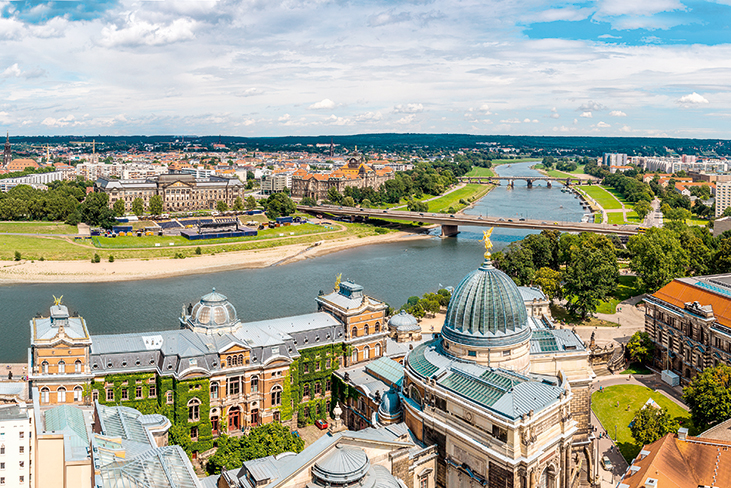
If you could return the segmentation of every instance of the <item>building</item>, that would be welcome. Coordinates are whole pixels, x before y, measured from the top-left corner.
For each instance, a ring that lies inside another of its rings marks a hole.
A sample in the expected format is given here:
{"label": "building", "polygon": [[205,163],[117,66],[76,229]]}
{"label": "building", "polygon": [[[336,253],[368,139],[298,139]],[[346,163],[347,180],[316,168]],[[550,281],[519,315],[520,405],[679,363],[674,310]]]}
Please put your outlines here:
{"label": "building", "polygon": [[439,453],[437,486],[458,487],[480,486],[501,487],[566,487],[580,473],[574,455],[582,455],[589,442],[589,422],[591,371],[588,364],[588,353],[580,339],[571,330],[546,329],[541,320],[528,316],[520,290],[509,277],[492,266],[486,253],[487,259],[480,268],[467,275],[453,293],[441,333],[432,340],[416,346],[406,359],[400,398],[404,421],[417,439],[426,444],[437,444]]}
{"label": "building", "polygon": [[609,167],[614,166],[626,166],[628,163],[628,159],[627,154],[621,153],[605,153],[602,160],[602,164]]}
{"label": "building", "polygon": [[215,476],[218,488],[292,488],[347,487],[354,486],[367,488],[434,488],[436,450],[434,446],[425,446],[417,441],[402,423],[378,428],[371,428],[356,432],[336,432],[323,436],[298,454],[286,453],[244,462],[241,469],[224,472],[220,477]]}
{"label": "building", "polygon": [[659,488],[669,486],[680,488],[719,487],[727,485],[731,471],[731,442],[711,439],[706,437],[691,437],[687,435],[688,429],[682,427],[677,434],[669,434],[643,448],[640,453],[633,461],[618,483],[617,488]]}
{"label": "building", "polygon": [[37,388],[39,404],[43,407],[64,404],[80,405],[95,401],[105,405],[123,405],[146,411],[153,408],[177,423],[184,422],[189,431],[194,452],[208,450],[212,445],[212,439],[222,432],[236,434],[263,423],[278,421],[294,426],[310,424],[319,418],[325,418],[331,410],[332,372],[343,366],[380,357],[385,353],[385,304],[365,295],[361,286],[343,281],[333,293],[317,297],[319,312],[290,317],[247,323],[240,321],[235,309],[226,297],[214,291],[182,309],[178,329],[138,334],[90,335],[83,317],[70,317],[67,308],[57,300],[48,316],[31,319],[31,343],[28,368],[31,387]]}
{"label": "building", "polygon": [[663,370],[670,370],[682,378],[682,382],[688,382],[699,372],[705,368],[714,366],[720,363],[731,364],[731,274],[682,278],[676,279],[645,299],[645,329],[656,346],[653,361],[654,365]]}
{"label": "building", "polygon": [[377,170],[367,164],[363,155],[356,153],[348,159],[347,164],[329,173],[311,173],[303,169],[296,171],[292,177],[292,197],[297,198],[309,197],[318,200],[326,200],[329,189],[334,188],[342,195],[347,187],[364,188],[368,187],[377,190],[387,181],[395,177],[395,171],[389,167]]}
{"label": "building", "polygon": [[261,185],[261,192],[264,194],[270,194],[280,192],[285,190],[285,188],[291,188],[292,174],[275,173],[262,178]]}
{"label": "building", "polygon": [[24,403],[0,406],[0,486],[30,487],[34,485],[31,476],[31,467],[33,416],[32,408],[28,408]]}
{"label": "building", "polygon": [[124,201],[126,210],[131,211],[133,201],[137,198],[142,198],[146,209],[152,196],[158,195],[163,199],[163,212],[173,212],[210,209],[215,209],[218,201],[225,201],[230,208],[234,205],[236,198],[244,198],[244,185],[236,178],[228,178],[213,176],[206,178],[197,178],[191,174],[170,173],[161,175],[155,178],[123,180],[104,177],[97,179],[94,185],[95,191],[108,193],[110,208],[118,200]]}
{"label": "building", "polygon": [[716,184],[715,200],[715,217],[717,218],[723,215],[724,211],[731,205],[731,181],[724,181]]}

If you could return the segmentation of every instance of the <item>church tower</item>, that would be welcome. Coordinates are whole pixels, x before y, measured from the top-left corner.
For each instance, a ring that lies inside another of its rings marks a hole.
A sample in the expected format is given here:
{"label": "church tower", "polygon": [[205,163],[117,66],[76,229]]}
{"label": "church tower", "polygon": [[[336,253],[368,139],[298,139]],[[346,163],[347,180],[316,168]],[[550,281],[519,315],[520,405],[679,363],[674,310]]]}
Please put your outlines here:
{"label": "church tower", "polygon": [[4,148],[3,163],[3,167],[7,167],[10,163],[12,160],[12,155],[11,148],[9,140],[9,131],[6,136],[6,140]]}

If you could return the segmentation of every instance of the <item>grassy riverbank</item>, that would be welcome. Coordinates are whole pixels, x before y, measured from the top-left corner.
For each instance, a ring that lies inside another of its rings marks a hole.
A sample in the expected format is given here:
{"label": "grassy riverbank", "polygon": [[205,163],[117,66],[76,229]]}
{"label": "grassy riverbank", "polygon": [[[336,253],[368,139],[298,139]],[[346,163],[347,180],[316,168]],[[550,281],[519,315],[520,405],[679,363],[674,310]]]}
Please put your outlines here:
{"label": "grassy riverbank", "polygon": [[0,234],[5,233],[43,234],[64,234],[73,235],[78,234],[77,227],[58,222],[22,222],[0,222]]}
{"label": "grassy riverbank", "polygon": [[[443,212],[449,212],[450,208],[456,212],[468,206],[468,204],[484,196],[493,188],[493,185],[471,184],[467,185],[441,197],[428,202],[429,206],[428,211],[436,213]],[[469,203],[459,203],[461,200]]]}

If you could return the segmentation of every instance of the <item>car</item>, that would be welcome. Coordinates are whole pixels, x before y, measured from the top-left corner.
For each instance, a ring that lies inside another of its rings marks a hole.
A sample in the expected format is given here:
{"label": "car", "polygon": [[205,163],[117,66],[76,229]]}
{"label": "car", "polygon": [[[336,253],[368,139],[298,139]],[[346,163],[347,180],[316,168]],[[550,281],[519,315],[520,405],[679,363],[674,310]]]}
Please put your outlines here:
{"label": "car", "polygon": [[502,218],[499,218],[498,221],[503,222],[506,220]]}
{"label": "car", "polygon": [[525,218],[520,218],[519,221],[525,221]]}
{"label": "car", "polygon": [[315,425],[318,429],[323,430],[327,429],[328,427],[328,423],[325,421],[321,419],[319,419],[315,421]]}
{"label": "car", "polygon": [[508,222],[513,222],[513,220],[512,219],[508,219]]}
{"label": "car", "polygon": [[607,471],[612,471],[613,467],[612,463],[608,456],[603,456],[601,461],[603,469]]}
{"label": "car", "polygon": [[424,213],[420,213],[420,216],[424,216]]}
{"label": "car", "polygon": [[618,227],[618,224],[613,224],[613,226]]}
{"label": "car", "polygon": [[387,210],[383,210],[383,213],[387,213],[389,211]]}

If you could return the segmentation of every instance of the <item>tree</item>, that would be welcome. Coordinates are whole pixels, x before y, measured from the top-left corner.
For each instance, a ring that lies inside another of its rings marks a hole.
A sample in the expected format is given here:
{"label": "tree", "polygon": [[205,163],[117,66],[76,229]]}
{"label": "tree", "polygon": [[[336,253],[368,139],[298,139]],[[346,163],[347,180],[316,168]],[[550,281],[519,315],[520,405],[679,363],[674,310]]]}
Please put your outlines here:
{"label": "tree", "polygon": [[555,299],[560,299],[562,294],[561,291],[561,273],[550,268],[546,267],[542,267],[535,272],[533,283],[540,287],[544,294],[552,301]]}
{"label": "tree", "polygon": [[532,282],[535,271],[533,267],[533,258],[530,250],[521,246],[519,242],[513,242],[503,251],[497,252],[493,254],[493,260],[494,266],[504,272],[509,276],[520,286],[527,285]]}
{"label": "tree", "polygon": [[228,205],[225,201],[221,200],[220,200],[216,202],[216,209],[217,211],[222,213],[228,210]]}
{"label": "tree", "polygon": [[690,211],[682,207],[672,208],[668,204],[664,204],[661,209],[663,214],[663,218],[675,222],[686,222],[692,215]]}
{"label": "tree", "polygon": [[84,222],[92,226],[100,226],[109,230],[116,221],[114,217],[114,212],[109,206],[109,197],[107,193],[101,192],[92,192],[86,196],[85,200],[77,208],[74,218],[77,222]]}
{"label": "tree", "polygon": [[[340,203],[343,197],[342,196],[338,190],[334,187],[330,187],[328,190],[327,194],[327,198],[330,202],[335,203]],[[392,181],[394,180],[390,180],[388,181]]]}
{"label": "tree", "polygon": [[731,418],[731,367],[720,363],[717,367],[707,368],[695,376],[688,386],[683,391],[683,399],[690,407],[691,415],[694,425],[702,431],[713,425],[717,424]]}
{"label": "tree", "polygon": [[239,212],[244,210],[244,207],[243,202],[240,196],[237,196],[234,202],[233,206],[233,210]]}
{"label": "tree", "polygon": [[300,202],[301,205],[306,206],[317,206],[317,202],[314,198],[310,197],[303,197]]}
{"label": "tree", "polygon": [[296,210],[296,206],[290,197],[284,193],[275,193],[265,200],[263,204],[266,210],[266,213],[269,219],[275,219],[278,217],[292,215]]}
{"label": "tree", "polygon": [[680,425],[676,420],[672,418],[667,409],[663,408],[658,408],[648,405],[644,405],[636,414],[631,425],[630,430],[635,440],[643,446],[654,442],[669,433],[676,433]]}
{"label": "tree", "polygon": [[123,200],[119,199],[113,204],[113,211],[115,216],[117,217],[121,217],[124,215],[125,211],[125,203]]}
{"label": "tree", "polygon": [[635,204],[633,208],[641,220],[644,220],[647,215],[652,211],[652,207],[650,203],[645,200],[641,200]]}
{"label": "tree", "polygon": [[654,292],[674,279],[685,275],[689,262],[689,255],[688,250],[684,249],[676,234],[671,230],[663,228],[650,228],[643,234],[632,236],[629,240],[627,246],[632,255],[630,262],[630,269],[637,273],[639,286],[648,291]]}
{"label": "tree", "polygon": [[712,264],[715,273],[726,273],[731,271],[731,238],[726,238],[721,240],[719,248],[713,257]]}
{"label": "tree", "polygon": [[581,233],[581,246],[573,246],[571,250],[571,261],[567,266],[564,275],[564,294],[568,301],[569,310],[580,313],[583,319],[590,313],[594,312],[600,301],[605,300],[615,291],[619,278],[619,268],[613,244],[606,236],[587,233]]}
{"label": "tree", "polygon": [[731,216],[731,206],[729,206],[725,208],[722,214],[722,217],[726,217]]}
{"label": "tree", "polygon": [[149,210],[152,215],[160,216],[163,212],[163,201],[161,195],[153,195],[149,201]]}
{"label": "tree", "polygon": [[142,198],[138,197],[133,200],[132,207],[132,212],[138,217],[142,216],[144,212],[144,202]]}
{"label": "tree", "polygon": [[346,196],[348,197],[343,198],[342,204],[344,205],[342,206],[353,207],[355,206],[355,202],[353,198],[350,196]]}
{"label": "tree", "polygon": [[257,207],[257,202],[254,196],[250,195],[246,200],[246,205],[245,205],[247,210],[253,210]]}
{"label": "tree", "polygon": [[652,358],[655,347],[648,333],[641,331],[636,331],[626,345],[626,353],[632,362],[647,363]]}

